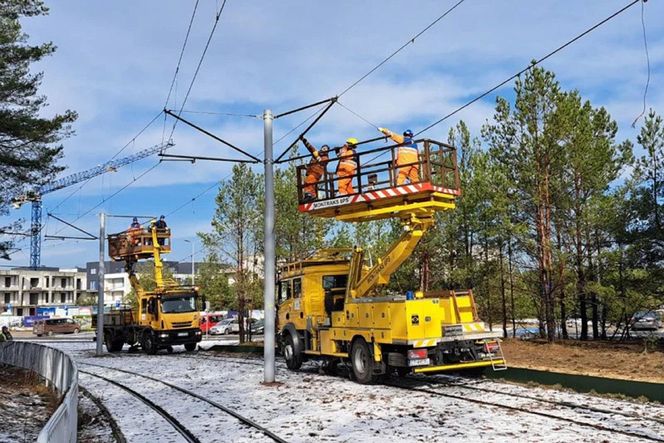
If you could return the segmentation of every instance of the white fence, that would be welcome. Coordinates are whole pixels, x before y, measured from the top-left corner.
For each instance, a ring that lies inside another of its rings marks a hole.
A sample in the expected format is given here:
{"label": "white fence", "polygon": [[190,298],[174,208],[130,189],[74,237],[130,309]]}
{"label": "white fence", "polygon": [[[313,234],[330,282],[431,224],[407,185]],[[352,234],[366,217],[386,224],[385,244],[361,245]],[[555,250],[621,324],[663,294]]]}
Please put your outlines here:
{"label": "white fence", "polygon": [[62,351],[35,343],[11,341],[0,343],[0,363],[6,364],[31,370],[40,375],[63,396],[63,400],[39,434],[37,443],[75,443],[77,439],[78,395],[78,370],[72,359]]}

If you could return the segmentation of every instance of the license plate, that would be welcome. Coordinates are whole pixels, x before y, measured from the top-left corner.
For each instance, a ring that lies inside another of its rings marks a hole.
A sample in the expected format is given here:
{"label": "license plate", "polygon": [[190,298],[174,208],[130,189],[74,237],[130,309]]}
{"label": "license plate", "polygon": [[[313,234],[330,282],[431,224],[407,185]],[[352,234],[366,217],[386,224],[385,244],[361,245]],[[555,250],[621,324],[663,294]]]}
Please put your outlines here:
{"label": "license plate", "polygon": [[183,337],[185,337],[189,335],[189,333],[187,332],[182,332],[178,333],[178,336]]}
{"label": "license plate", "polygon": [[430,364],[430,359],[428,358],[424,359],[419,359],[409,360],[409,367],[420,366],[426,366]]}

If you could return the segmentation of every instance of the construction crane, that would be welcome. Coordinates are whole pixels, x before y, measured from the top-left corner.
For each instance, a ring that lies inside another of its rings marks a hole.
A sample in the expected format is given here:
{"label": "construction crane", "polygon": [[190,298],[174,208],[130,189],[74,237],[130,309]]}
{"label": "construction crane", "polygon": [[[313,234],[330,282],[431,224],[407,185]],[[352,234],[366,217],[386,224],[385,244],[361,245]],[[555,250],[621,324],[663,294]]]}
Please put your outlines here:
{"label": "construction crane", "polygon": [[40,267],[41,250],[42,208],[42,196],[46,194],[77,184],[108,172],[114,172],[120,168],[152,155],[166,150],[173,146],[173,143],[169,141],[142,150],[130,156],[118,159],[112,160],[85,171],[79,172],[53,181],[26,193],[15,196],[11,200],[12,204],[15,208],[19,208],[24,204],[28,202],[32,203],[30,238],[31,236],[30,255],[30,267],[34,269]]}

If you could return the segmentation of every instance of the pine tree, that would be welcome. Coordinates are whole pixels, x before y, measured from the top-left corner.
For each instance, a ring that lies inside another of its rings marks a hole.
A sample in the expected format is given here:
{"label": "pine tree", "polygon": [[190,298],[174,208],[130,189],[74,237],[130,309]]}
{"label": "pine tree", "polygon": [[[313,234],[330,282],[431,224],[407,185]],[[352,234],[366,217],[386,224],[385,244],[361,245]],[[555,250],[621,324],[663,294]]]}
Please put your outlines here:
{"label": "pine tree", "polygon": [[250,306],[254,306],[260,294],[260,282],[257,278],[257,265],[262,235],[262,223],[260,203],[263,194],[262,187],[262,176],[255,173],[245,164],[234,165],[232,178],[221,184],[216,200],[217,207],[212,221],[213,233],[198,233],[207,250],[219,257],[230,261],[235,271],[232,291],[236,297],[240,329],[240,342],[245,340],[245,312]]}
{"label": "pine tree", "polygon": [[[72,135],[71,124],[77,117],[76,113],[69,110],[48,118],[41,115],[43,110],[47,106],[46,97],[37,94],[42,78],[42,73],[30,73],[30,66],[44,57],[53,54],[56,48],[51,42],[35,45],[28,44],[28,35],[23,32],[20,21],[21,17],[31,17],[48,14],[48,8],[39,0],[4,0],[0,6],[0,214],[6,214],[12,197],[46,183],[62,170],[56,163],[62,156],[62,140]],[[6,254],[9,243],[0,243],[0,254]]]}

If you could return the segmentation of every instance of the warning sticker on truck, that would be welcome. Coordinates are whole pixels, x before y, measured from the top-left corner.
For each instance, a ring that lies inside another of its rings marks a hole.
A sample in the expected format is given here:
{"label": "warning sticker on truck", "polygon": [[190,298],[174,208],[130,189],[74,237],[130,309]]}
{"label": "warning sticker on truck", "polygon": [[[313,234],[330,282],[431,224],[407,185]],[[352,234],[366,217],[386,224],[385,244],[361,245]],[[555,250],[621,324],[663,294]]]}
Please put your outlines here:
{"label": "warning sticker on truck", "polygon": [[463,326],[459,324],[459,325],[444,326],[443,329],[443,336],[462,336],[463,334]]}

